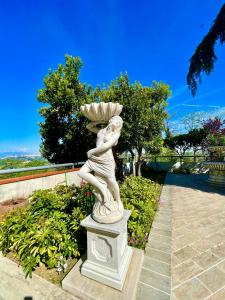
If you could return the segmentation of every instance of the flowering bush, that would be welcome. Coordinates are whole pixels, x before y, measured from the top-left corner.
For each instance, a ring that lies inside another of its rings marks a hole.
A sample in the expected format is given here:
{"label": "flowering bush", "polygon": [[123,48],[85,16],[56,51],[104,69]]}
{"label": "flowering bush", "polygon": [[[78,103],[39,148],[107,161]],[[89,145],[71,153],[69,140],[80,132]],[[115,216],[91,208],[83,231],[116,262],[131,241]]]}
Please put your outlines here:
{"label": "flowering bush", "polygon": [[213,119],[211,119],[211,118],[204,122],[203,127],[203,128],[207,130],[209,134],[220,135],[225,135],[225,120],[221,120],[220,118],[216,117]]}
{"label": "flowering bush", "polygon": [[211,146],[220,146],[225,145],[225,120],[221,120],[220,118],[216,117],[217,118],[207,120],[203,125],[203,127],[206,131],[208,133],[205,141],[204,141],[206,145]]}

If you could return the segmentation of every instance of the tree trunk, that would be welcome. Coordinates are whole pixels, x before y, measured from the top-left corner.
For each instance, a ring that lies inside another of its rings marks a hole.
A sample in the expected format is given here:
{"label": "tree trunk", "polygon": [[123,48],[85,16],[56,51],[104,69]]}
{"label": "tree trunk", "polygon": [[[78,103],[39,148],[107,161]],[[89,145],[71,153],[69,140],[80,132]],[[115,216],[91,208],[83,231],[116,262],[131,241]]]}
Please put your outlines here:
{"label": "tree trunk", "polygon": [[141,176],[141,164],[142,152],[142,148],[140,148],[139,150],[138,148],[138,152],[137,167],[137,176]]}
{"label": "tree trunk", "polygon": [[133,175],[135,178],[136,174],[136,167],[135,160],[133,157],[132,161],[132,165]]}
{"label": "tree trunk", "polygon": [[136,168],[135,159],[135,155],[133,151],[131,150],[130,150],[132,161],[132,171],[134,178],[136,175]]}
{"label": "tree trunk", "polygon": [[194,160],[195,163],[196,161],[196,154],[197,150],[194,148],[193,147]]}

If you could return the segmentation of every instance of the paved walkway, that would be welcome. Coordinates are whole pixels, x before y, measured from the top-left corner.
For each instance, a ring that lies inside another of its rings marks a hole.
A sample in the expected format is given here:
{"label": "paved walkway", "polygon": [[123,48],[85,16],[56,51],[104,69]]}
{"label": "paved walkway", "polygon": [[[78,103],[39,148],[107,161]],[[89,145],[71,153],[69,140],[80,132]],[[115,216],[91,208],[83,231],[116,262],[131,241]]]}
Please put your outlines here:
{"label": "paved walkway", "polygon": [[[170,185],[165,182],[160,197],[160,201],[159,208],[156,214],[149,237],[148,243],[146,249],[145,255],[139,282],[137,289],[136,300],[169,300],[171,295],[171,255],[172,247],[171,249],[172,233],[171,229],[172,223],[172,204],[170,192],[171,190]],[[169,178],[167,175],[167,179]]]}
{"label": "paved walkway", "polygon": [[137,294],[137,300],[179,300],[194,299],[225,300],[225,189],[217,188],[211,186],[207,183],[205,175],[181,175],[169,174],[166,179],[160,199],[161,199],[159,209],[150,234]]}
{"label": "paved walkway", "polygon": [[204,177],[196,175],[192,176],[184,175],[170,175],[167,180],[167,184],[170,188],[172,203],[172,291],[173,299],[196,299],[225,300],[225,193],[225,189],[217,188],[211,186],[206,182]]}
{"label": "paved walkway", "polygon": [[0,254],[0,300],[79,300],[76,298],[69,294],[58,287],[45,280],[34,274],[32,279],[26,279],[25,281],[24,274],[22,268],[17,266],[14,262],[4,257]]}

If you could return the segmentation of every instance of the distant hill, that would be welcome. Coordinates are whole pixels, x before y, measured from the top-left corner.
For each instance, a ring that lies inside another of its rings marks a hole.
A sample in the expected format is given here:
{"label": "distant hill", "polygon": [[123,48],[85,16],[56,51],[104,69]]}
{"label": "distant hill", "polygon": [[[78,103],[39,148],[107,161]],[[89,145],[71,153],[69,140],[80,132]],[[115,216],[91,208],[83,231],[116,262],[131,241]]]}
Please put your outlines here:
{"label": "distant hill", "polygon": [[34,159],[42,158],[40,154],[33,154],[22,152],[0,152],[0,159],[9,158],[36,158]]}

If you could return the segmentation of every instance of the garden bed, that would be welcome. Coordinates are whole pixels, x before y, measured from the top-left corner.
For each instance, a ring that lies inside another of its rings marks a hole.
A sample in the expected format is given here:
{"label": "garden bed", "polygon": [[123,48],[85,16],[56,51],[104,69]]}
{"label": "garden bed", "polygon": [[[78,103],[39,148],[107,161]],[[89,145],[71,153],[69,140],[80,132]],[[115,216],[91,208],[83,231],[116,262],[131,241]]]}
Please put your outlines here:
{"label": "garden bed", "polygon": [[0,221],[4,219],[4,215],[5,216],[9,213],[16,209],[21,208],[25,208],[28,204],[28,200],[24,198],[18,198],[16,199],[7,200],[5,201],[0,203]]}
{"label": "garden bed", "polygon": [[[75,187],[59,186],[54,189],[36,191],[32,196],[29,204],[24,208],[15,210],[8,214],[0,224],[0,250],[11,259],[12,259],[22,266],[26,276],[32,276],[32,271],[55,284],[59,284],[63,278],[74,265],[79,258],[86,250],[86,230],[80,226],[80,221],[84,219],[87,215],[91,213],[95,198],[92,189],[89,185],[85,185],[79,188]],[[131,216],[128,222],[128,242],[132,246],[144,249],[148,239],[148,235],[157,209],[158,200],[162,186],[158,183],[142,177],[127,177],[121,186],[121,197],[125,208],[132,211]],[[162,180],[162,176],[160,176],[160,181]]]}

